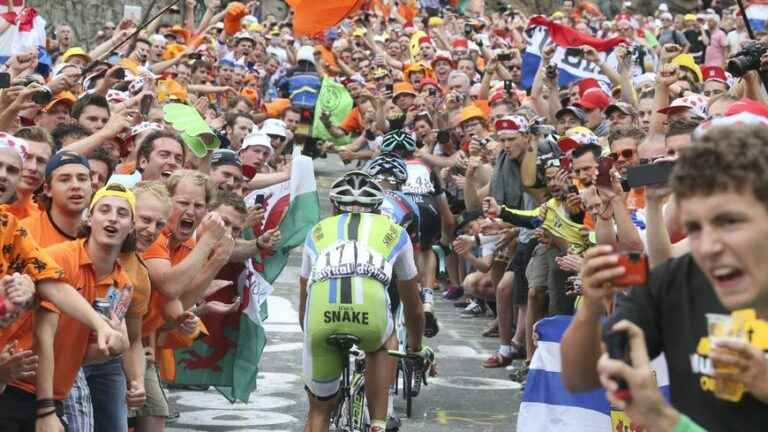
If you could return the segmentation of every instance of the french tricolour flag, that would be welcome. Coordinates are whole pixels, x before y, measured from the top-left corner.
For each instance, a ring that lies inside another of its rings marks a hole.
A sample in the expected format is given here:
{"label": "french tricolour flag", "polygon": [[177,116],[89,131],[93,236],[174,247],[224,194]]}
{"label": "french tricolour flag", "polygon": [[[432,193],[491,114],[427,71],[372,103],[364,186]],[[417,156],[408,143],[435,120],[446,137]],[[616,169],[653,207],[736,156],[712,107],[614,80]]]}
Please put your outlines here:
{"label": "french tricolour flag", "polygon": [[756,32],[760,32],[766,30],[766,20],[768,20],[768,2],[764,1],[756,1],[752,3],[760,3],[758,4],[753,4],[746,8],[746,14],[751,27]]}
{"label": "french tricolour flag", "polygon": [[552,62],[558,65],[559,86],[566,86],[575,81],[590,77],[608,83],[608,78],[601,74],[598,66],[587,61],[580,55],[573,52],[567,48],[577,48],[584,45],[592,46],[599,52],[603,53],[624,42],[623,38],[601,39],[595,38],[564,25],[553,22],[542,16],[535,16],[530,19],[527,32],[528,40],[527,47],[523,55],[522,78],[524,88],[530,89],[541,60],[541,54],[544,48],[552,44],[556,47]]}
{"label": "french tricolour flag", "polygon": [[[536,332],[539,338],[536,351],[532,359],[518,417],[517,430],[529,432],[547,432],[551,431],[566,432],[612,432],[611,409],[603,389],[582,393],[571,393],[566,390],[561,379],[560,341],[572,318],[571,316],[554,316],[540,321],[536,324]],[[656,378],[662,392],[668,398],[668,374],[664,356],[660,356],[651,363],[656,373]]]}
{"label": "french tricolour flag", "polygon": [[45,49],[46,43],[46,21],[40,16],[34,8],[26,7],[24,0],[0,0],[0,17],[9,25],[0,36],[0,65],[15,55],[37,49],[39,63],[37,71],[45,75],[50,71],[51,60]]}

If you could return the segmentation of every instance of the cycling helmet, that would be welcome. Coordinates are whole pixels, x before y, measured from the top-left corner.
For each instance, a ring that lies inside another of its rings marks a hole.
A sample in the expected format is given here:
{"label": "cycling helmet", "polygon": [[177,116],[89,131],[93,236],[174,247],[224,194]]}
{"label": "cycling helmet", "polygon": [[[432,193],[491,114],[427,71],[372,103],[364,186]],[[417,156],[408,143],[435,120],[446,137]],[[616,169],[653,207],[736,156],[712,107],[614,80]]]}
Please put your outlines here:
{"label": "cycling helmet", "polygon": [[369,174],[375,178],[385,178],[397,184],[403,184],[407,179],[407,167],[404,161],[400,158],[391,154],[382,154],[372,160],[367,169],[368,174]]}
{"label": "cycling helmet", "polygon": [[331,185],[329,193],[329,199],[334,206],[341,210],[346,210],[352,207],[359,207],[366,211],[377,211],[384,199],[383,189],[375,182],[371,176],[361,171],[352,171],[339,178]]}
{"label": "cycling helmet", "polygon": [[381,149],[382,153],[387,153],[402,150],[408,153],[414,152],[416,149],[416,139],[408,132],[401,129],[395,129],[384,135],[382,144],[381,145]]}

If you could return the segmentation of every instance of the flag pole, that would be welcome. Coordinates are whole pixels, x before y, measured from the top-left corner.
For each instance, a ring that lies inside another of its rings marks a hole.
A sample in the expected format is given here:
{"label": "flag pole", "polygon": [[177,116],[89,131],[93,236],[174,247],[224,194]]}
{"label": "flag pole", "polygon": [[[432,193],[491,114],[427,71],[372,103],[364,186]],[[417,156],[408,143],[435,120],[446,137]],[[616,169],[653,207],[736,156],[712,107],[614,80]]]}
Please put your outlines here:
{"label": "flag pole", "polygon": [[755,40],[755,35],[753,30],[746,16],[746,12],[742,0],[737,0],[737,2],[742,19],[743,20],[748,33],[748,35],[750,39]]}
{"label": "flag pole", "polygon": [[101,56],[100,60],[107,58],[113,54],[119,48],[137,35],[143,30],[151,23],[164,14],[174,6],[178,4],[182,0],[173,0],[170,4],[160,11],[154,16],[143,23],[131,34],[124,39],[105,54]]}

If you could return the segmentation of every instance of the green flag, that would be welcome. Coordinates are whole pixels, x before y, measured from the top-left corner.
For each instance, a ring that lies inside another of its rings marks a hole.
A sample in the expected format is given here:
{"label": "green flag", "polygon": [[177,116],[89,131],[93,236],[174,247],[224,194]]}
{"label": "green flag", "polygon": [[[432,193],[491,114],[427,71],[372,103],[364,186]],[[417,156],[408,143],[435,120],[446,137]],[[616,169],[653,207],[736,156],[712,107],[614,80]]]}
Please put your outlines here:
{"label": "green flag", "polygon": [[317,138],[327,141],[332,142],[338,146],[348,144],[352,141],[351,137],[347,135],[340,138],[334,138],[328,131],[320,120],[320,116],[323,111],[330,112],[331,122],[336,125],[340,124],[353,108],[353,100],[343,85],[340,84],[331,79],[324,77],[315,108],[312,130],[312,135]]}

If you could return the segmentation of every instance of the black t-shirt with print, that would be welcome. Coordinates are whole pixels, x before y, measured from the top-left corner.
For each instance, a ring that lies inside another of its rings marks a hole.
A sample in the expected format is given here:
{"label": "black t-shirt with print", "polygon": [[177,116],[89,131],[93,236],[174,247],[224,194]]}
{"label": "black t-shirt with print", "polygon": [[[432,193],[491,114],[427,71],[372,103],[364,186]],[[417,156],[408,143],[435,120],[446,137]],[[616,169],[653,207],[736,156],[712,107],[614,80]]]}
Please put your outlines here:
{"label": "black t-shirt with print", "polygon": [[669,260],[652,270],[647,285],[633,287],[628,296],[619,296],[614,314],[607,320],[606,327],[622,319],[628,319],[644,330],[650,358],[655,358],[663,351],[668,365],[672,406],[687,415],[700,425],[710,431],[755,431],[768,429],[768,405],[761,403],[748,393],[737,403],[720,400],[713,394],[714,382],[711,361],[702,352],[707,333],[706,313],[729,314],[716,296],[713,288],[690,254]]}

